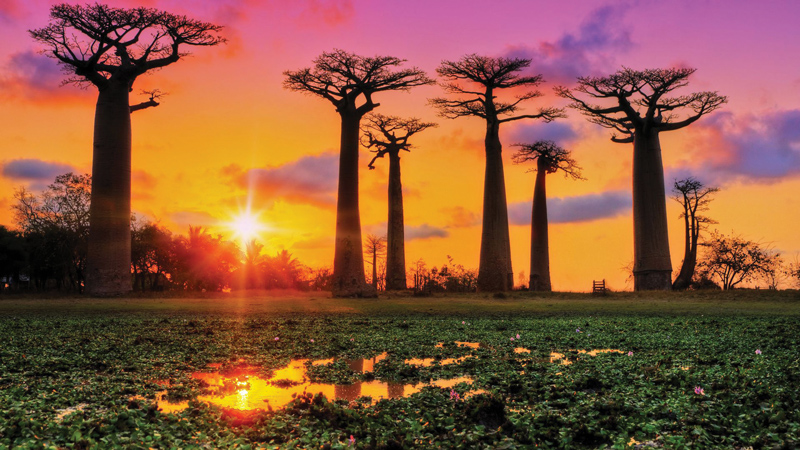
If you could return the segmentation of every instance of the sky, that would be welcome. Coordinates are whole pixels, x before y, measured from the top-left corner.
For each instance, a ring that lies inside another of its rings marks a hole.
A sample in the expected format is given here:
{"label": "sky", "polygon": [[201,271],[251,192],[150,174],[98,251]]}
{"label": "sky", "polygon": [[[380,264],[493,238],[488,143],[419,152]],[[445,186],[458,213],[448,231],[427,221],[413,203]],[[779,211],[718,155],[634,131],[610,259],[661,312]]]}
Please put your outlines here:
{"label": "sky", "polygon": [[[114,0],[106,3],[118,7],[148,6],[223,25],[224,46],[192,49],[189,57],[137,80],[131,102],[146,101],[143,90],[159,89],[167,93],[160,106],[133,113],[133,212],[181,234],[192,225],[229,235],[228,223],[249,207],[264,227],[259,238],[269,254],[285,249],[310,267],[331,266],[333,257],[339,135],[339,118],[327,100],[283,89],[284,71],[310,67],[318,54],[338,48],[364,56],[389,55],[405,59],[404,67],[419,67],[432,77],[442,60],[456,60],[466,54],[531,58],[526,74],[543,76],[542,97],[529,101],[523,111],[567,104],[552,93],[554,85],[573,87],[578,76],[610,74],[621,68],[694,67],[697,71],[680,93],[712,90],[728,97],[728,104],[687,128],[661,135],[667,190],[675,179],[691,176],[720,189],[708,213],[719,231],[758,241],[793,259],[800,253],[800,199],[800,34],[796,26],[800,4],[792,0],[757,2],[741,0],[608,1],[570,0],[563,2],[531,0],[466,1],[258,0]],[[529,273],[531,204],[535,174],[526,166],[512,164],[513,144],[550,139],[573,152],[586,181],[548,175],[551,274],[554,290],[589,291],[592,280],[605,279],[610,289],[632,289],[626,269],[633,261],[631,197],[632,144],[612,144],[609,132],[571,109],[567,118],[548,123],[521,120],[501,127],[514,273]],[[26,31],[46,26],[51,2],[36,0],[0,0],[0,224],[13,226],[14,192],[21,188],[41,190],[60,173],[91,171],[93,116],[97,90],[61,84],[63,73]],[[484,125],[479,118],[444,119],[427,102],[444,94],[440,86],[424,86],[405,92],[376,94],[377,113],[419,118],[440,124],[413,137],[411,152],[402,155],[407,265],[422,258],[429,267],[446,264],[448,255],[467,268],[478,268],[484,163]],[[376,170],[366,170],[372,154],[362,148],[359,186],[363,233],[383,235],[386,229],[388,161],[378,160]],[[677,270],[684,254],[680,205],[670,200],[668,210],[672,264]]]}

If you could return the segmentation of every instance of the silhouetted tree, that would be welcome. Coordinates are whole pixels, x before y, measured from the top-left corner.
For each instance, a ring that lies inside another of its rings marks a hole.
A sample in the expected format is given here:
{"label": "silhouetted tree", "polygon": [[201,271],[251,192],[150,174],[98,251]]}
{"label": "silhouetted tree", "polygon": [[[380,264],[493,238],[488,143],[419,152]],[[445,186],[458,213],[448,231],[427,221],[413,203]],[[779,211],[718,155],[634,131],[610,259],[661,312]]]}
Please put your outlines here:
{"label": "silhouetted tree", "polygon": [[172,233],[156,223],[148,221],[143,222],[135,217],[131,222],[131,233],[132,237],[131,252],[131,259],[134,278],[134,289],[159,291],[167,288],[169,281],[168,275],[174,275],[176,267]]}
{"label": "silhouetted tree", "polygon": [[548,121],[564,116],[562,110],[555,108],[541,108],[537,114],[514,115],[522,102],[542,95],[538,90],[532,90],[520,93],[514,100],[503,102],[497,100],[498,90],[534,88],[542,82],[542,75],[522,76],[518,73],[530,65],[531,59],[513,58],[496,58],[470,54],[457,61],[443,61],[436,72],[445,80],[441,85],[453,98],[434,98],[429,102],[439,110],[441,116],[451,119],[472,116],[481,118],[486,122],[485,144],[486,164],[484,185],[483,216],[478,285],[478,289],[484,291],[504,291],[513,289],[514,282],[512,270],[507,207],[502,157],[502,147],[499,136],[499,124],[522,119],[541,119]]}
{"label": "silhouetted tree", "polygon": [[371,279],[373,288],[378,289],[378,259],[383,258],[386,254],[386,238],[368,234],[364,244],[364,252],[372,266],[372,277]]}
{"label": "silhouetted tree", "polygon": [[569,151],[562,148],[551,141],[538,141],[533,144],[518,144],[519,149],[513,157],[514,163],[519,164],[531,161],[536,161],[536,168],[537,174],[534,189],[532,209],[531,232],[531,256],[529,290],[534,291],[552,291],[549,264],[549,250],[546,183],[546,175],[562,171],[565,176],[575,179],[583,179],[581,175],[581,169],[572,157]]}
{"label": "silhouetted tree", "polygon": [[699,264],[702,275],[711,278],[716,278],[725,290],[732,289],[741,283],[751,281],[763,277],[770,277],[771,273],[779,270],[780,262],[779,253],[770,250],[756,242],[747,240],[738,235],[726,236],[715,230],[708,239],[700,245],[705,247],[704,255]]}
{"label": "silhouetted tree", "polygon": [[27,263],[27,256],[25,240],[22,234],[18,231],[10,229],[0,224],[0,293],[6,289],[17,289],[20,284],[22,275]]}
{"label": "silhouetted tree", "polygon": [[363,145],[372,150],[375,154],[367,167],[373,170],[376,159],[389,155],[389,161],[387,248],[386,275],[386,290],[403,290],[407,289],[405,268],[403,196],[401,179],[400,156],[400,151],[409,151],[411,145],[408,141],[411,136],[431,127],[435,127],[436,123],[424,122],[416,118],[404,119],[393,116],[386,116],[378,114],[370,114],[365,119],[367,123],[364,128]]}
{"label": "silhouetted tree", "polygon": [[174,252],[177,264],[173,278],[176,285],[186,290],[206,291],[219,291],[231,285],[231,275],[234,269],[239,266],[241,260],[240,251],[233,242],[223,240],[220,235],[214,236],[210,235],[203,227],[196,227],[190,226],[188,236],[181,236],[173,241]]}
{"label": "silhouetted tree", "polygon": [[131,247],[130,222],[131,162],[131,112],[158,105],[156,93],[152,93],[150,100],[130,106],[129,94],[136,79],[147,72],[165,67],[186,56],[185,46],[214,46],[224,41],[216,34],[222,27],[181,16],[143,7],[128,9],[111,7],[95,3],[87,5],[58,4],[50,8],[50,24],[46,27],[29,31],[32,37],[46,46],[45,54],[57,60],[71,76],[66,82],[94,85],[98,90],[94,128],[90,238],[87,265],[87,291],[93,295],[118,295],[131,290]]}
{"label": "silhouetted tree", "polygon": [[314,62],[314,67],[285,72],[284,87],[291,90],[307,92],[330,101],[334,106],[341,119],[341,129],[336,232],[332,294],[338,297],[352,296],[373,297],[378,293],[365,282],[364,263],[361,254],[361,231],[358,190],[358,157],[360,121],[363,116],[378,106],[373,97],[375,93],[386,91],[406,91],[413,87],[434,83],[422,71],[416,68],[393,70],[405,60],[389,56],[364,57],[340,50],[321,54]]}
{"label": "silhouetted tree", "polygon": [[29,253],[30,275],[35,284],[40,288],[46,287],[48,278],[54,280],[57,288],[61,288],[66,281],[71,289],[82,292],[86,262],[92,177],[88,174],[78,175],[68,173],[56,177],[54,182],[37,196],[21,187],[15,194],[16,201],[14,205],[15,219],[26,240]]}
{"label": "silhouetted tree", "polygon": [[[670,258],[666,211],[666,200],[659,133],[679,129],[687,126],[721,106],[728,99],[714,92],[701,92],[678,96],[668,96],[671,92],[688,84],[688,77],[696,71],[688,68],[654,69],[639,71],[626,68],[606,77],[578,77],[578,86],[572,90],[562,87],[555,88],[559,95],[572,101],[572,106],[588,116],[589,121],[613,130],[611,141],[621,143],[633,143],[633,205],[634,227],[634,290],[670,290],[672,267]],[[596,99],[610,101],[610,106],[595,105],[588,102]],[[688,117],[679,118],[678,112],[687,109],[691,111]]]}
{"label": "silhouetted tree", "polygon": [[672,198],[682,206],[683,210],[680,217],[684,219],[685,231],[685,245],[683,262],[679,273],[671,287],[676,290],[686,290],[691,284],[694,276],[697,260],[697,252],[700,234],[709,224],[716,224],[717,222],[698,213],[707,211],[709,203],[713,200],[713,194],[719,192],[719,188],[706,186],[694,177],[674,181]]}

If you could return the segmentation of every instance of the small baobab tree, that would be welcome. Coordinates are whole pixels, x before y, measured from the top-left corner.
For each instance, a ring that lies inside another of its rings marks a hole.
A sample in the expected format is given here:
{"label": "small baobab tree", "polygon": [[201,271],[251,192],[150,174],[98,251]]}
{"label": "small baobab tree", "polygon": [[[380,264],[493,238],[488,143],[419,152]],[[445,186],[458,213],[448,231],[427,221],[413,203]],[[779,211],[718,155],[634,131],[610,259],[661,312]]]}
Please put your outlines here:
{"label": "small baobab tree", "polygon": [[129,94],[138,77],[176,62],[186,55],[186,46],[214,46],[225,41],[218,34],[220,26],[149,8],[114,8],[97,3],[85,5],[56,4],[50,8],[50,25],[29,32],[34,39],[45,46],[44,53],[58,61],[69,75],[65,82],[95,86],[98,91],[94,127],[91,207],[86,279],[87,292],[92,295],[109,296],[122,294],[131,290],[131,112],[157,106],[158,91],[151,92],[150,100],[134,105],[130,104]]}
{"label": "small baobab tree", "polygon": [[358,161],[360,122],[363,116],[379,106],[373,97],[376,93],[384,91],[406,91],[413,87],[434,83],[424,72],[416,68],[397,69],[405,60],[390,56],[365,57],[339,50],[324,53],[314,61],[314,67],[285,72],[284,88],[309,93],[323,98],[332,103],[341,119],[341,130],[335,247],[332,292],[335,297],[373,297],[377,295],[375,289],[365,283],[364,260],[361,255],[361,231],[358,186]]}
{"label": "small baobab tree", "polygon": [[534,189],[532,210],[531,245],[531,254],[529,290],[534,291],[552,291],[550,278],[549,259],[549,250],[546,184],[546,175],[561,171],[567,178],[582,179],[581,170],[569,151],[562,148],[551,141],[538,141],[533,144],[518,144],[519,149],[513,157],[513,162],[518,164],[535,161],[537,174]]}
{"label": "small baobab tree", "polygon": [[386,116],[378,114],[371,114],[365,118],[366,124],[363,128],[362,144],[376,154],[367,166],[371,169],[375,168],[374,164],[377,159],[389,155],[389,161],[387,244],[386,283],[386,290],[405,290],[407,286],[406,281],[404,239],[404,214],[402,185],[401,180],[400,151],[410,151],[411,145],[408,141],[410,137],[428,128],[435,127],[436,123],[424,122],[416,118],[404,119],[393,116]]}
{"label": "small baobab tree", "polygon": [[684,290],[690,287],[694,275],[697,263],[697,255],[700,233],[710,224],[717,224],[714,220],[700,214],[702,211],[707,211],[715,193],[719,192],[719,188],[707,186],[693,177],[674,181],[672,198],[683,207],[680,217],[684,219],[685,233],[685,241],[684,256],[680,271],[672,285],[673,290]]}
{"label": "small baobab tree", "polygon": [[377,291],[379,282],[378,273],[378,265],[379,259],[384,257],[386,254],[386,238],[368,234],[363,247],[364,249],[364,253],[367,257],[369,262],[372,266],[372,287]]}
{"label": "small baobab tree", "polygon": [[[542,75],[523,76],[519,73],[530,65],[531,59],[491,57],[469,54],[456,61],[443,61],[436,72],[445,80],[441,85],[450,98],[434,98],[430,102],[444,118],[481,117],[486,123],[485,142],[485,153],[486,161],[484,186],[482,230],[478,282],[478,291],[504,291],[512,289],[514,284],[510,246],[507,205],[499,127],[503,123],[524,119],[541,119],[549,122],[564,115],[560,108],[543,108],[534,114],[515,114],[523,102],[541,96],[541,92],[534,89],[543,82]],[[497,99],[499,91],[504,89],[523,90],[513,100],[501,101]]]}
{"label": "small baobab tree", "polygon": [[[718,108],[728,100],[716,92],[699,92],[685,95],[669,96],[673,91],[688,85],[688,79],[696,69],[682,68],[638,70],[624,68],[607,77],[580,77],[576,88],[556,87],[556,93],[572,101],[571,106],[585,114],[592,122],[614,131],[611,140],[616,143],[633,143],[633,205],[634,227],[634,290],[670,290],[672,267],[670,258],[666,210],[666,199],[660,141],[660,133],[684,128]],[[590,102],[595,100],[606,101],[609,105],[597,105]],[[687,110],[689,114],[685,116],[680,113]]]}

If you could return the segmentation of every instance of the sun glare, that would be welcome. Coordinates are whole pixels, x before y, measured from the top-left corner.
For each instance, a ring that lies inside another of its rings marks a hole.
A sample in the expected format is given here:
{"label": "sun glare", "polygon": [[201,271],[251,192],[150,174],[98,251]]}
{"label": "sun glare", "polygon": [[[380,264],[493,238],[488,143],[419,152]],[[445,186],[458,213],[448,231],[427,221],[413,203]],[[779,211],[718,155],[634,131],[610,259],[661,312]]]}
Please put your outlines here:
{"label": "sun glare", "polygon": [[229,226],[235,237],[239,239],[243,244],[255,239],[259,238],[260,234],[268,228],[264,224],[260,222],[258,216],[247,212],[241,214],[233,219],[230,223]]}

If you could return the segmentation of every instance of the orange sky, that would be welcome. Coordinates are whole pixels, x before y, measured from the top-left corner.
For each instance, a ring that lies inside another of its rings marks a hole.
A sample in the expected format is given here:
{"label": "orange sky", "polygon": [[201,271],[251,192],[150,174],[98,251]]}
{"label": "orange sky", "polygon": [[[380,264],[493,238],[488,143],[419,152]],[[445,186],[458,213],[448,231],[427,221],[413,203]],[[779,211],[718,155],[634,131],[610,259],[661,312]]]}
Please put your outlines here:
{"label": "orange sky", "polygon": [[[190,224],[219,228],[247,204],[248,194],[268,230],[261,235],[268,253],[287,249],[310,267],[332,264],[339,121],[331,105],[323,100],[282,89],[283,71],[309,66],[317,55],[334,47],[364,55],[385,54],[399,56],[433,76],[438,62],[474,52],[495,56],[526,56],[534,59],[530,73],[543,73],[545,98],[532,100],[526,111],[564,103],[552,95],[553,83],[571,85],[575,75],[611,73],[623,65],[639,69],[683,65],[699,68],[686,92],[716,90],[730,98],[724,108],[690,127],[661,136],[667,180],[690,174],[722,188],[709,213],[721,231],[768,243],[792,259],[800,252],[796,223],[800,222],[800,109],[800,45],[796,30],[797,4],[787,0],[763,6],[745,2],[610,2],[574,1],[573,13],[538,1],[506,0],[490,11],[478,2],[387,2],[304,0],[285,5],[281,2],[250,0],[224,2],[151,0],[146,2],[111,1],[116,7],[142,3],[225,25],[228,46],[197,49],[193,56],[137,81],[136,90],[158,88],[169,93],[160,106],[134,113],[134,211],[183,234]],[[631,146],[610,143],[608,133],[571,110],[568,119],[542,125],[523,121],[502,127],[514,271],[528,273],[530,236],[529,220],[534,174],[511,164],[512,143],[548,138],[573,151],[587,181],[575,181],[549,175],[551,274],[555,290],[588,291],[592,280],[605,278],[612,289],[630,288],[624,268],[632,261],[632,221],[630,208]],[[34,53],[37,48],[24,31],[47,24],[48,1],[6,1],[0,11],[0,224],[14,225],[10,209],[15,188],[39,189],[64,170],[90,171],[95,91],[58,86],[60,77],[54,62]],[[431,266],[445,263],[447,254],[466,267],[477,268],[483,181],[483,123],[478,119],[443,120],[427,104],[427,99],[443,94],[438,86],[376,96],[381,114],[419,117],[441,125],[413,137],[414,150],[402,158],[407,234],[407,264],[422,258]],[[376,171],[365,170],[370,155],[364,150],[360,178],[363,231],[385,233],[387,161],[378,161]],[[683,232],[677,203],[668,204],[673,266],[678,267],[682,258]]]}

